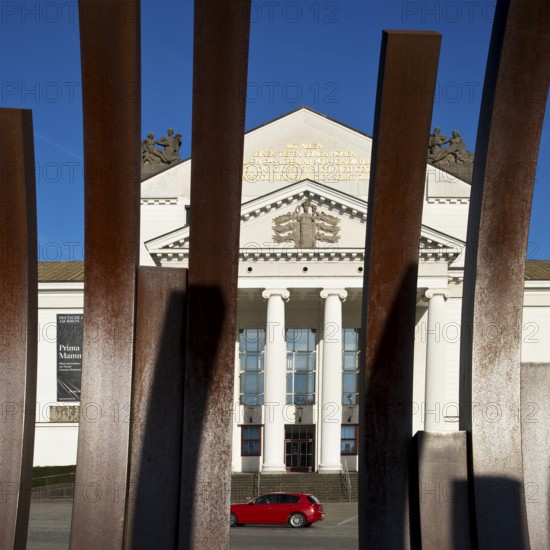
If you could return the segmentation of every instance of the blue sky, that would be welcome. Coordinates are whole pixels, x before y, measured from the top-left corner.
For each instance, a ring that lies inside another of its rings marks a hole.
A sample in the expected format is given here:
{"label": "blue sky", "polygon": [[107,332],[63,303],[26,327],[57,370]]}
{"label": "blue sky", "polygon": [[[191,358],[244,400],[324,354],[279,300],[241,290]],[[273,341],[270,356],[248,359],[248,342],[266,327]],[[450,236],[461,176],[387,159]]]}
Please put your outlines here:
{"label": "blue sky", "polygon": [[[440,1],[353,0],[319,1],[253,0],[252,12],[246,129],[251,129],[304,105],[371,135],[382,29],[418,29],[439,31],[443,36],[432,126],[439,126],[445,135],[458,128],[470,150],[474,150],[485,67],[495,4],[492,0]],[[82,122],[77,2],[72,0],[28,0],[1,3],[0,26],[5,46],[0,54],[1,80],[0,106],[33,109],[37,178],[39,255],[41,260],[81,259],[83,244],[83,181]],[[193,0],[142,1],[142,136],[151,131],[163,136],[168,126],[183,134],[182,158],[190,155],[193,24]],[[550,129],[547,115],[543,131],[533,206],[528,259],[550,259],[547,210],[550,178]]]}

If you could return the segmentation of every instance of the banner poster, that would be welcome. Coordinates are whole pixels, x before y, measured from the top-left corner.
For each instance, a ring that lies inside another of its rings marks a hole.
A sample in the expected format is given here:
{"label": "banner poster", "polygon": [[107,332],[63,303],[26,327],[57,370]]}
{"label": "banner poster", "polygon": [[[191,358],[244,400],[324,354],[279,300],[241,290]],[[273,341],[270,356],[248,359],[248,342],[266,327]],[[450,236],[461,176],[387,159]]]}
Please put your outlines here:
{"label": "banner poster", "polygon": [[83,329],[83,314],[57,314],[57,400],[60,402],[76,402],[80,401],[82,357]]}

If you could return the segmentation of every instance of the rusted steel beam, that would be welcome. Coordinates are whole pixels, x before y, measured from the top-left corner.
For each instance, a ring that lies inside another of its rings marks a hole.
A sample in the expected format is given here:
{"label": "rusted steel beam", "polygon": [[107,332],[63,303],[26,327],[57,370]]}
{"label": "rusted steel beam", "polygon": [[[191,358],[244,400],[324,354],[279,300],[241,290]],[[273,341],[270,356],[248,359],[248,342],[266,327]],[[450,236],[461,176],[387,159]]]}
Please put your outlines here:
{"label": "rusted steel beam", "polygon": [[476,147],[467,238],[462,317],[463,329],[461,342],[460,427],[469,432],[470,479],[473,483],[477,543],[480,548],[528,548],[521,455],[521,428],[519,420],[521,331],[525,260],[536,163],[550,77],[550,4],[545,0],[503,0],[497,4],[488,59]]}
{"label": "rusted steel beam", "polygon": [[128,414],[131,400],[136,272],[138,260],[140,177],[140,13],[138,0],[124,1],[79,2],[83,97],[85,175],[85,283],[82,385],[76,480],[70,543],[72,549],[122,548],[127,484],[130,424]]}
{"label": "rusted steel beam", "polygon": [[2,494],[0,501],[0,549],[26,549],[33,459],[36,385],[37,337],[37,256],[36,198],[32,116],[31,110],[0,109],[0,229],[0,400],[1,413],[0,426],[0,486]]}
{"label": "rusted steel beam", "polygon": [[187,275],[187,270],[152,267],[139,267],[138,272],[137,295],[134,385],[131,412],[132,416],[130,470],[125,545],[128,550],[147,550],[152,548],[177,549],[179,511],[184,383],[185,302]]}
{"label": "rusted steel beam", "polygon": [[363,296],[361,350],[361,377],[359,495],[359,548],[409,548],[411,543],[409,520],[409,456],[412,451],[412,398],[414,335],[420,231],[429,134],[441,36],[431,32],[384,31],[383,35],[376,106],[368,207],[365,273]]}
{"label": "rusted steel beam", "polygon": [[183,549],[229,549],[229,521],[233,384],[235,356],[236,312],[243,150],[250,13],[250,0],[196,0],[195,5],[195,34],[194,51],[190,247],[188,290],[188,310],[184,414],[182,484],[179,547]]}

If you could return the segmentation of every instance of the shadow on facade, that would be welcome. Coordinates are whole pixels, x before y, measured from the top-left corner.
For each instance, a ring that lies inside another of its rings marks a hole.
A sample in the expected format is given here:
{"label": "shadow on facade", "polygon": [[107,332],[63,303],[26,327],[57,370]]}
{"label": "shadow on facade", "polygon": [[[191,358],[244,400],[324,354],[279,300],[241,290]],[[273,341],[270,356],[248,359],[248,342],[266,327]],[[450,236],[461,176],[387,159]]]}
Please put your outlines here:
{"label": "shadow on facade", "polygon": [[380,274],[376,274],[378,288],[373,288],[374,282],[368,286],[369,302],[377,310],[367,322],[373,326],[364,327],[369,313],[365,317],[366,301],[363,306],[363,332],[362,341],[374,350],[366,353],[367,371],[364,375],[365,387],[361,389],[362,401],[360,406],[363,431],[360,442],[362,458],[359,469],[359,520],[360,543],[365,548],[416,548],[418,539],[418,511],[409,505],[411,492],[416,483],[413,473],[412,411],[413,393],[414,331],[416,311],[416,292],[418,265],[414,263],[400,268],[402,275],[400,282],[391,272],[386,278]]}
{"label": "shadow on facade", "polygon": [[[179,548],[193,548],[192,535],[200,530],[208,533],[208,526],[214,518],[196,515],[195,510],[216,509],[224,491],[218,480],[223,479],[227,485],[225,493],[230,496],[231,470],[231,444],[224,445],[223,440],[231,437],[231,409],[233,397],[234,364],[235,358],[235,339],[234,334],[224,342],[223,328],[228,322],[228,308],[220,287],[200,287],[189,285],[188,296],[184,421],[182,455]],[[229,537],[229,499],[227,505],[227,534]],[[220,419],[226,420],[225,424],[220,423]],[[222,409],[229,405],[229,410]]]}
{"label": "shadow on facade", "polygon": [[136,324],[136,359],[134,371],[134,400],[132,408],[132,429],[130,471],[130,483],[127,508],[126,548],[132,549],[165,548],[176,548],[178,535],[183,421],[186,300],[185,289],[187,270],[177,269],[140,268],[138,278],[138,300]]}

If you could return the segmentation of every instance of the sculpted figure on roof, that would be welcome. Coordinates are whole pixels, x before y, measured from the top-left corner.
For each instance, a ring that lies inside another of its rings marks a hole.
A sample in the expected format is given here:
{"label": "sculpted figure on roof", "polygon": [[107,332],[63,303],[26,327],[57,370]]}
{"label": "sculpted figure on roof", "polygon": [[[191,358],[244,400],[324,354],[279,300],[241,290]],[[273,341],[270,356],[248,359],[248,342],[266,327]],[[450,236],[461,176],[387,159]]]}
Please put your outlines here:
{"label": "sculpted figure on roof", "polygon": [[440,133],[440,128],[435,128],[429,139],[428,162],[435,166],[444,170],[470,183],[472,174],[474,155],[466,149],[465,143],[458,130],[453,130],[451,138],[447,137]]}
{"label": "sculpted figure on roof", "polygon": [[[141,166],[142,176],[148,176],[174,165],[180,161],[180,148],[182,141],[182,135],[178,133],[174,135],[174,130],[168,127],[167,135],[163,136],[158,140],[155,140],[153,132],[149,132],[146,138],[142,141],[141,148]],[[163,147],[159,149],[157,146]]]}

